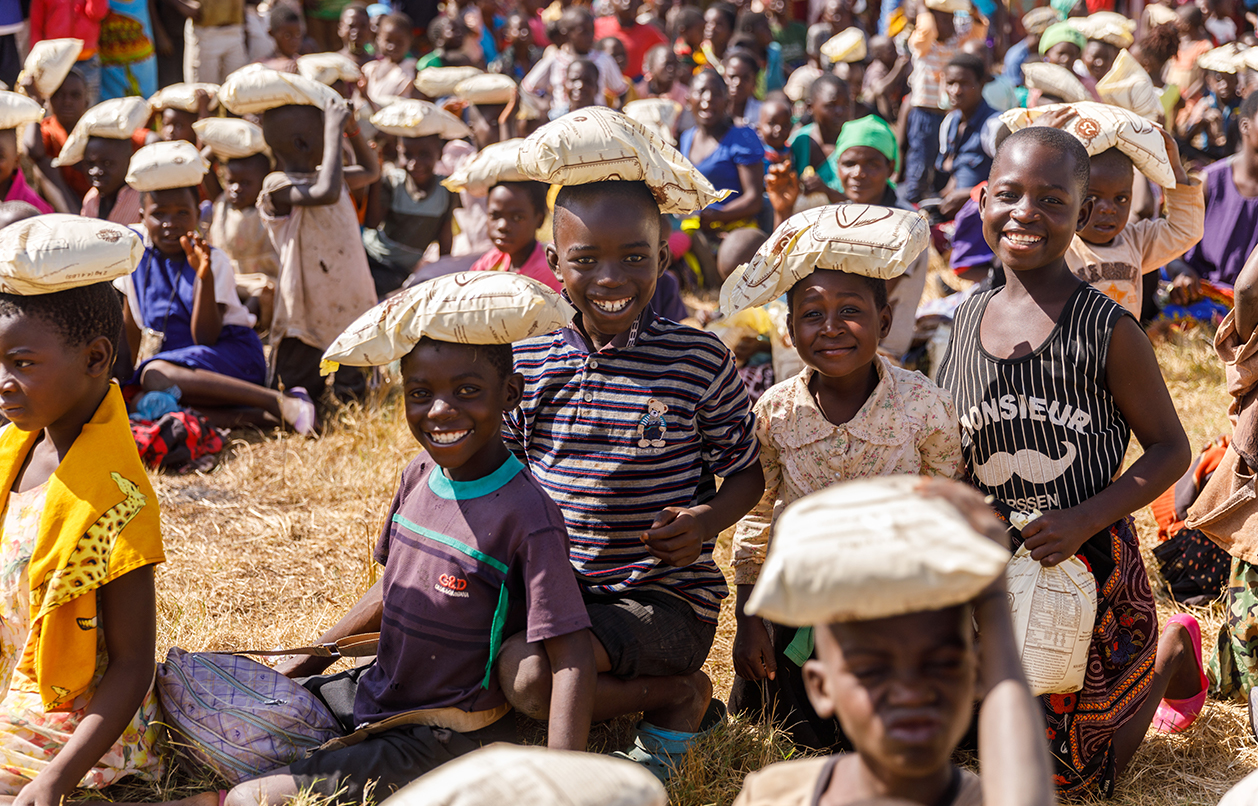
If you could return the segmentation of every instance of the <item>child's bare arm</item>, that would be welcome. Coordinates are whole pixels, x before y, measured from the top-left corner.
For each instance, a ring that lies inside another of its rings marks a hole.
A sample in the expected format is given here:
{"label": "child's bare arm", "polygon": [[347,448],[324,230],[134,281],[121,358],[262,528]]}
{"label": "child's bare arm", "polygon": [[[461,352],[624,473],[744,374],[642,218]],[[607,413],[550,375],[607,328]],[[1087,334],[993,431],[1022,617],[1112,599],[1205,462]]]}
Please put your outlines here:
{"label": "child's bare arm", "polygon": [[343,166],[340,148],[340,137],[350,113],[347,106],[338,98],[329,100],[324,109],[324,139],[322,159],[315,181],[309,185],[288,185],[269,192],[270,205],[275,216],[284,217],[291,213],[291,208],[295,206],[318,206],[334,204],[340,197],[344,182]]}
{"label": "child's bare arm", "polygon": [[[775,679],[776,665],[772,644],[762,618],[745,613],[745,606],[765,558],[770,540],[773,511],[778,499],[781,476],[781,465],[778,452],[762,429],[758,429],[761,444],[760,461],[764,482],[764,492],[755,506],[737,524],[733,538],[732,561],[735,587],[736,629],[732,658],[736,673],[745,680]],[[758,409],[758,422],[764,422]]]}
{"label": "child's bare arm", "polygon": [[[347,613],[331,628],[319,637],[318,643],[329,643],[348,636],[379,631],[382,619],[383,595],[383,580],[378,580]],[[333,663],[336,659],[303,656],[282,662],[275,667],[277,671],[289,677],[302,677],[320,673]]]}
{"label": "child's bare arm", "polygon": [[196,273],[197,281],[192,310],[191,330],[194,342],[199,345],[215,345],[221,333],[222,327],[222,315],[226,306],[217,302],[215,291],[215,279],[212,269],[212,257],[210,248],[201,235],[195,232],[181,237],[181,245],[190,264]]}
{"label": "child's bare arm", "polygon": [[586,750],[593,709],[595,686],[597,676],[593,647],[593,640],[588,630],[582,630],[543,641],[552,671],[552,691],[548,722],[548,747],[552,749],[580,751]]}
{"label": "child's bare arm", "polygon": [[136,714],[153,680],[156,625],[156,611],[153,567],[149,565],[130,572],[104,585],[96,591],[109,659],[107,668],[87,707],[86,713],[66,745],[31,782],[19,792],[14,802],[20,806],[59,806],[84,776],[116,742]]}
{"label": "child's bare arm", "polygon": [[378,157],[356,123],[353,123],[351,118],[352,131],[346,134],[356,157],[357,165],[343,167],[344,176],[346,184],[353,190],[364,188],[376,182],[380,177],[380,166]]}
{"label": "child's bare arm", "polygon": [[1146,506],[1178,480],[1192,459],[1189,443],[1162,376],[1150,342],[1137,323],[1129,317],[1124,317],[1115,324],[1106,361],[1106,382],[1117,406],[1145,452],[1119,478],[1095,496],[1073,508],[1048,512],[1025,527],[1022,533],[1033,558],[1050,567],[1074,555],[1088,538],[1122,518]]}
{"label": "child's bare arm", "polygon": [[1248,258],[1237,278],[1234,288],[1235,319],[1239,337],[1243,343],[1247,342],[1258,325],[1258,249],[1254,250]]}
{"label": "child's bare arm", "polygon": [[708,503],[690,507],[668,507],[657,516],[651,528],[643,533],[642,539],[651,555],[674,567],[684,567],[698,560],[704,543],[735,523],[752,508],[764,491],[764,479],[760,463],[756,463],[725,478],[718,492]]}
{"label": "child's bare arm", "polygon": [[451,211],[444,216],[438,238],[439,255],[444,256],[448,255],[452,252],[453,230],[453,216]]}

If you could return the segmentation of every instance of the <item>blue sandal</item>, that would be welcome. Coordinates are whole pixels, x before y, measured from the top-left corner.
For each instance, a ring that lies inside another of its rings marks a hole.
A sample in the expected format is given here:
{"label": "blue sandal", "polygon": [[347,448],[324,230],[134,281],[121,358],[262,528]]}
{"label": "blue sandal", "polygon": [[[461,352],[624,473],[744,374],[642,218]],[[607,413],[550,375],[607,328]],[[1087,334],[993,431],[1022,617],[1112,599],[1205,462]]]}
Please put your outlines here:
{"label": "blue sandal", "polygon": [[667,783],[696,739],[709,734],[726,721],[726,707],[721,701],[712,699],[697,732],[689,733],[661,728],[644,721],[638,724],[634,739],[634,746],[626,752],[617,751],[611,755],[641,764],[663,783]]}

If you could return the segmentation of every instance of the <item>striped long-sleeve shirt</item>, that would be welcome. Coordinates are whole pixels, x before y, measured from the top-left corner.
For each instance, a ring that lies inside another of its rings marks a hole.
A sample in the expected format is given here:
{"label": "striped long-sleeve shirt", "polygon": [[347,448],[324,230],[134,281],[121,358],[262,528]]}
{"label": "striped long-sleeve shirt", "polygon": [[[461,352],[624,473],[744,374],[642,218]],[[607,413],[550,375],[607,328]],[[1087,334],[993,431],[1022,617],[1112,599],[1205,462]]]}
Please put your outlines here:
{"label": "striped long-sleeve shirt", "polygon": [[663,591],[688,600],[701,620],[715,623],[721,600],[729,591],[713,559],[714,541],[706,542],[699,560],[683,568],[670,567],[650,555],[640,537],[665,507],[698,504],[713,492],[713,476],[730,476],[758,462],[758,448],[750,402],[728,351],[716,336],[647,313],[627,345],[591,352],[583,336],[571,327],[515,345],[515,369],[525,377],[524,400],[505,423],[504,438],[563,511],[569,533],[571,561],[583,586],[591,594],[619,594],[631,589]]}

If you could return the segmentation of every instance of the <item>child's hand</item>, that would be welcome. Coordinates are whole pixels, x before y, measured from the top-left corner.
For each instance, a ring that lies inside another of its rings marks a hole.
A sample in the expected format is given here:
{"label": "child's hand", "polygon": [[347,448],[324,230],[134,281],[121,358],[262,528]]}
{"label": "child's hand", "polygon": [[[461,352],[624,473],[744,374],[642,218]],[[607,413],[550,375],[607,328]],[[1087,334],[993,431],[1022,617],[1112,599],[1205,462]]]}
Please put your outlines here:
{"label": "child's hand", "polygon": [[1054,567],[1077,553],[1084,543],[1095,532],[1078,528],[1079,516],[1071,510],[1058,510],[1045,513],[1027,525],[1022,531],[1025,545],[1030,552],[1032,558],[1038,561],[1045,567]]}
{"label": "child's hand", "polygon": [[347,104],[339,97],[329,98],[325,104],[324,110],[326,131],[334,131],[338,134],[344,130],[350,119],[351,113]]}
{"label": "child's hand", "polygon": [[1165,128],[1159,127],[1158,130],[1162,137],[1177,185],[1188,183],[1188,176],[1182,164],[1178,146],[1174,140]]}
{"label": "child's hand", "polygon": [[195,231],[181,237],[180,242],[190,265],[194,268],[198,279],[203,281],[211,276],[211,257],[210,248],[201,235]]}
{"label": "child's hand", "polygon": [[650,554],[673,567],[685,567],[697,561],[702,552],[702,548],[706,535],[700,520],[691,509],[683,507],[667,507],[655,519],[650,529],[644,532],[641,539]]}
{"label": "child's hand", "polygon": [[773,164],[768,168],[765,178],[765,187],[773,210],[787,218],[792,213],[800,192],[800,186],[798,176],[787,162]]}
{"label": "child's hand", "polygon": [[1061,129],[1078,114],[1074,108],[1069,106],[1064,106],[1052,110],[1038,117],[1031,125],[1036,126],[1043,126]]}
{"label": "child's hand", "polygon": [[12,806],[60,806],[70,793],[68,788],[63,792],[57,792],[52,784],[47,781],[41,780],[41,775],[37,777],[21,789],[12,802]]}
{"label": "child's hand", "polygon": [[37,88],[33,76],[26,76],[20,84],[18,88],[21,92],[42,105],[45,100]]}
{"label": "child's hand", "polygon": [[738,676],[749,681],[757,681],[765,679],[776,679],[776,662],[772,642],[762,619],[755,616],[743,616],[738,619],[732,654],[735,671]]}
{"label": "child's hand", "polygon": [[449,98],[442,106],[443,109],[453,115],[461,118],[462,114],[470,104],[465,99],[457,98]]}
{"label": "child's hand", "polygon": [[1191,270],[1186,270],[1172,279],[1170,293],[1170,300],[1174,305],[1187,306],[1193,304],[1201,298],[1200,280],[1197,274]]}

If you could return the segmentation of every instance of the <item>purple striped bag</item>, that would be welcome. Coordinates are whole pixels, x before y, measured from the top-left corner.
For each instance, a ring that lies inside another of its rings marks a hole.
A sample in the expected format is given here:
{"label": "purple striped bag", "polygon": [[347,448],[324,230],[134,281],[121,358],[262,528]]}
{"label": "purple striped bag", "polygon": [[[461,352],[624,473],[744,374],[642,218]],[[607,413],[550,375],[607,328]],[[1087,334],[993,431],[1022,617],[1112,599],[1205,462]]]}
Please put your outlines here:
{"label": "purple striped bag", "polygon": [[170,649],[165,663],[158,665],[156,687],[173,740],[180,754],[214,770],[233,785],[266,773],[304,757],[328,741],[343,735],[338,721],[319,699],[299,684],[264,665],[241,655],[187,652],[177,647]]}

